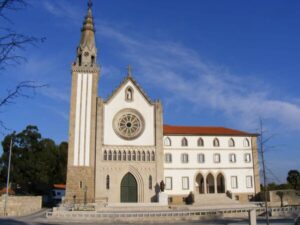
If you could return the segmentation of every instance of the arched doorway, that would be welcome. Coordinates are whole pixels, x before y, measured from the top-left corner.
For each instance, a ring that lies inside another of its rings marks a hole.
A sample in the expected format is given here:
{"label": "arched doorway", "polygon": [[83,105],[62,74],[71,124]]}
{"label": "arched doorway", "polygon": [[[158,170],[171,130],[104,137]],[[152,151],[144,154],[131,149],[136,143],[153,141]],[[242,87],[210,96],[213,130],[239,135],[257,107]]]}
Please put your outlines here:
{"label": "arched doorway", "polygon": [[220,193],[225,193],[225,181],[224,176],[220,173],[219,175],[218,173],[217,180],[217,192]]}
{"label": "arched doorway", "polygon": [[137,202],[138,198],[137,197],[137,182],[135,178],[131,173],[127,173],[123,178],[121,182],[121,194],[120,192],[121,198],[121,202]]}
{"label": "arched doorway", "polygon": [[204,186],[204,178],[202,174],[200,172],[196,177],[196,183],[197,185],[196,189],[196,193],[203,194],[205,193]]}
{"label": "arched doorway", "polygon": [[208,174],[206,178],[207,193],[215,193],[215,185],[214,178],[212,174]]}

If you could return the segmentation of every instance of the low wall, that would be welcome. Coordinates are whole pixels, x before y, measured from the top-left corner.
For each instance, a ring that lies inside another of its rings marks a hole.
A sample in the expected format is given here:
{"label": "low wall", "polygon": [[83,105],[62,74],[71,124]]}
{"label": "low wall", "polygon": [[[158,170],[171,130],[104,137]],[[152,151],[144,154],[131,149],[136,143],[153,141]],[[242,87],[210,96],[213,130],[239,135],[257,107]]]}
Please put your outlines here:
{"label": "low wall", "polygon": [[[39,211],[42,207],[42,196],[9,196],[7,199],[7,206],[6,208],[7,216],[19,216],[26,215]],[[5,195],[2,195],[0,199],[0,215],[4,216],[4,209]]]}

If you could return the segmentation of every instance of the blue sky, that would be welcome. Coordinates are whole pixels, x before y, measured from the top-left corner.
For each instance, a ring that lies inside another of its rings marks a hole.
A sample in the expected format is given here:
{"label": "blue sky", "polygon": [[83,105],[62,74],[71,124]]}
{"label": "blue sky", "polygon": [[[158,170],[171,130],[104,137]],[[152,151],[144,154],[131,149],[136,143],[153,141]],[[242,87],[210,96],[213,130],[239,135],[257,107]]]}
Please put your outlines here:
{"label": "blue sky", "polygon": [[[93,11],[97,30],[96,39],[98,50],[98,61],[102,67],[99,89],[99,95],[105,98],[115,89],[126,74],[126,65],[131,64],[133,68],[133,75],[152,99],[161,99],[164,107],[164,122],[169,124],[188,125],[202,125],[223,126],[257,133],[259,117],[263,119],[267,135],[275,134],[270,143],[271,147],[266,156],[271,180],[283,182],[289,169],[300,169],[300,93],[299,89],[300,75],[300,1],[228,1],[212,0],[208,1],[140,0],[99,0],[94,2]],[[29,47],[20,53],[27,57],[28,61],[20,66],[9,67],[1,73],[0,91],[1,97],[18,82],[24,80],[33,80],[50,85],[49,87],[38,90],[31,99],[20,99],[14,104],[1,109],[1,118],[9,128],[19,131],[29,124],[37,125],[44,137],[49,137],[59,142],[68,139],[68,123],[71,74],[70,70],[79,41],[82,22],[86,12],[86,1],[78,0],[31,0],[31,6],[24,10],[16,12],[7,12],[7,16],[13,20],[13,24],[2,21],[1,26],[12,26],[16,31],[47,38],[46,42],[35,47]]]}

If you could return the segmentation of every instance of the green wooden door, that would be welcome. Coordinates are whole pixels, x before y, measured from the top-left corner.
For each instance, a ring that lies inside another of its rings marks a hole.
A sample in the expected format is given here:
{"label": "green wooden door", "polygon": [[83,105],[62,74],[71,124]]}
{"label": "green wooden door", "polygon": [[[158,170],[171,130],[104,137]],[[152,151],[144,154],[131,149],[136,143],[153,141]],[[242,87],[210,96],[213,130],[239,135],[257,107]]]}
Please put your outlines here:
{"label": "green wooden door", "polygon": [[121,182],[121,202],[137,202],[137,184],[136,180],[132,174],[131,173],[127,173],[123,178]]}

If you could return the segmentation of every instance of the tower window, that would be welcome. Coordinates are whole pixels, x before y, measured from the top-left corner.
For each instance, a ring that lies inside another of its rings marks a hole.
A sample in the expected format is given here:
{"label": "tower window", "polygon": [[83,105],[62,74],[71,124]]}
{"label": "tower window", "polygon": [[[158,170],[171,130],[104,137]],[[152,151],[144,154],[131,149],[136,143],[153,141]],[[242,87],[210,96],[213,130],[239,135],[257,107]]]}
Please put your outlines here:
{"label": "tower window", "polygon": [[138,151],[137,156],[137,161],[140,161],[141,159],[141,155],[140,151]]}
{"label": "tower window", "polygon": [[150,161],[150,152],[148,150],[147,155],[147,161]]}
{"label": "tower window", "polygon": [[110,177],[108,174],[106,177],[106,188],[107,190],[110,189]]}
{"label": "tower window", "polygon": [[152,176],[150,174],[149,179],[149,189],[152,190]]}
{"label": "tower window", "polygon": [[113,160],[117,160],[117,154],[115,150],[113,153]]}
{"label": "tower window", "polygon": [[91,66],[93,66],[95,62],[95,56],[91,56]]}
{"label": "tower window", "polygon": [[107,160],[107,151],[105,149],[104,154],[104,160]]}
{"label": "tower window", "polygon": [[128,101],[133,101],[133,89],[130,87],[128,87],[125,92],[125,100]]}
{"label": "tower window", "polygon": [[112,160],[112,153],[113,152],[109,151],[108,156],[108,160]]}
{"label": "tower window", "polygon": [[120,150],[118,153],[118,160],[121,161],[122,159],[122,154]]}
{"label": "tower window", "polygon": [[127,152],[123,151],[123,161],[126,161],[126,153]]}
{"label": "tower window", "polygon": [[151,160],[154,161],[155,161],[155,153],[156,152],[152,151],[151,156]]}

